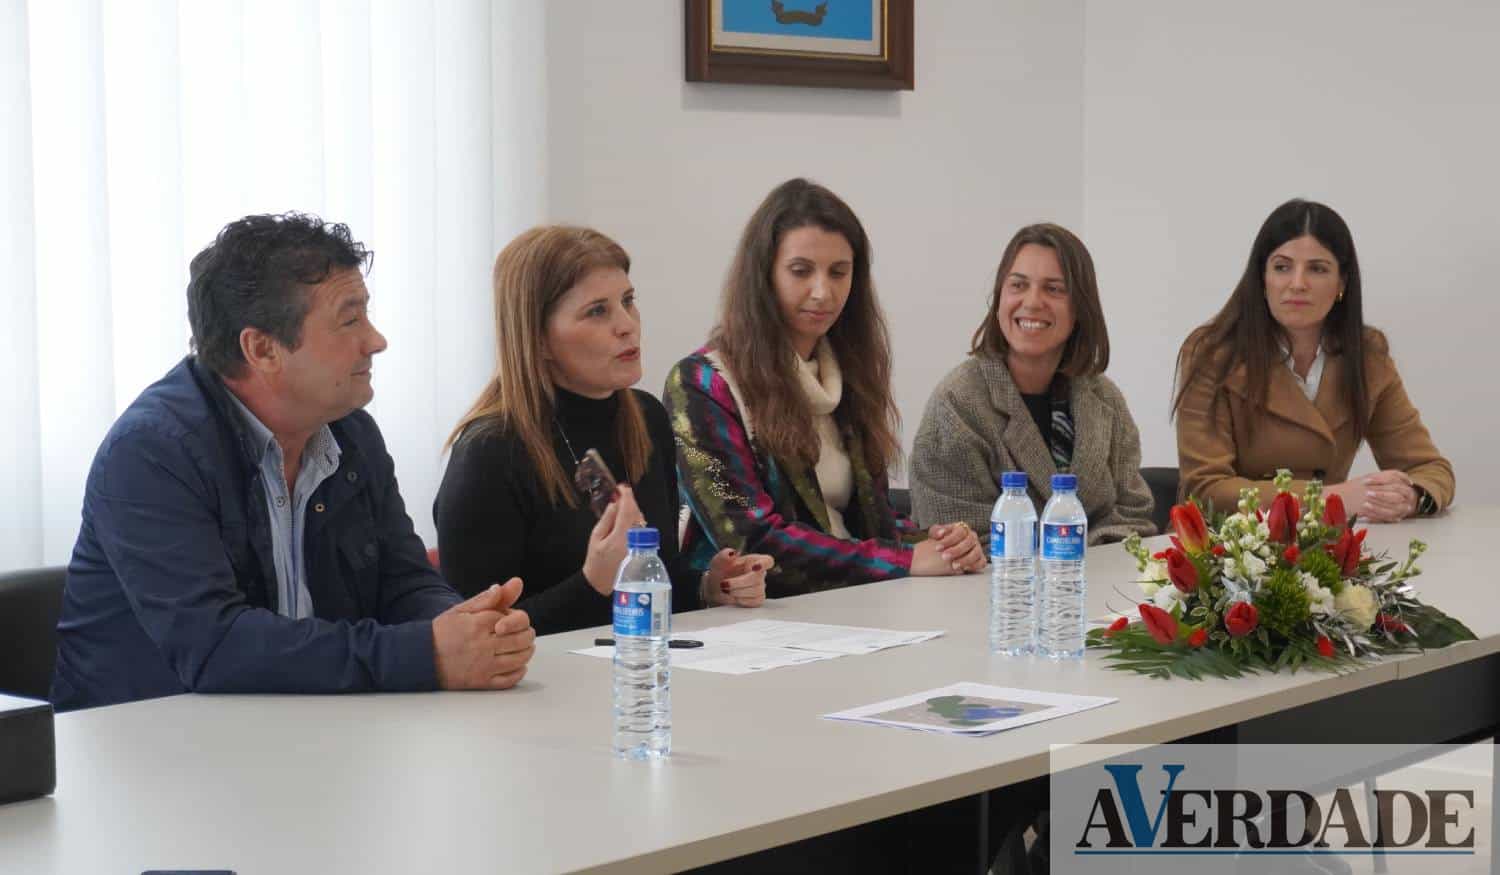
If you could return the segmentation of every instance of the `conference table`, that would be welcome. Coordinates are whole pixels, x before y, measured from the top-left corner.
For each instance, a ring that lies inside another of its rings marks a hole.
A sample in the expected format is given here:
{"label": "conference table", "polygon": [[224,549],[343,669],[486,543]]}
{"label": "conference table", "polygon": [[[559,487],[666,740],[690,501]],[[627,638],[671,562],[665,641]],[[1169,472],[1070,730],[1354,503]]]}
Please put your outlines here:
{"label": "conference table", "polygon": [[[1370,530],[1369,545],[1402,557],[1409,537],[1429,542],[1417,583],[1422,598],[1468,623],[1480,640],[1381,661],[1341,674],[1312,671],[1206,681],[1158,680],[1110,669],[1095,651],[1072,663],[991,655],[986,648],[988,577],[918,578],[878,583],[770,602],[760,609],[719,608],[676,616],[676,635],[756,617],[898,629],[942,629],[945,635],[920,644],[740,676],[682,670],[672,673],[674,734],[671,758],[653,763],[618,761],[610,755],[610,662],[567,652],[590,644],[600,628],[542,637],[525,682],[505,692],[298,696],[178,696],[57,716],[58,787],[52,797],[0,807],[0,872],[124,872],[188,868],[262,872],[664,872],[722,860],[1048,774],[1050,744],[1093,742],[1156,744],[1207,734],[1241,741],[1345,740],[1440,742],[1495,726],[1500,674],[1500,597],[1485,552],[1500,524],[1500,507],[1477,506]],[[821,719],[826,714],[959,681],[1117,698],[1114,704],[984,738],[955,737]],[[1089,617],[1127,608],[1137,599],[1134,562],[1115,544],[1088,551]]]}

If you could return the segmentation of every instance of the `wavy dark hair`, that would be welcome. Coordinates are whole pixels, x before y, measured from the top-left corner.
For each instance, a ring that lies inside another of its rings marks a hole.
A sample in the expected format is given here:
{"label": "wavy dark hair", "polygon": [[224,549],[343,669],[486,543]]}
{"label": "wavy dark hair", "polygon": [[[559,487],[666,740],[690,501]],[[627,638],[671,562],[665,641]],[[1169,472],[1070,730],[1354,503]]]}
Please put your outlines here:
{"label": "wavy dark hair", "polygon": [[[1266,299],[1265,272],[1271,253],[1287,242],[1309,234],[1334,255],[1344,287],[1342,297],[1334,303],[1322,325],[1322,341],[1325,352],[1344,356],[1342,391],[1352,410],[1356,441],[1361,440],[1370,418],[1370,400],[1365,378],[1365,355],[1388,351],[1383,334],[1363,325],[1361,275],[1351,231],[1341,216],[1326,204],[1295,198],[1277,207],[1265,220],[1255,238],[1243,274],[1227,302],[1213,318],[1190,334],[1179,352],[1172,414],[1178,411],[1191,383],[1207,374],[1216,394],[1232,370],[1244,365],[1249,399],[1262,411],[1267,403],[1272,368],[1281,360],[1279,345],[1291,345],[1284,328],[1272,316]],[[1254,419],[1246,426],[1253,431]]]}
{"label": "wavy dark hair", "polygon": [[187,296],[192,348],[201,362],[221,377],[239,377],[246,364],[240,344],[240,333],[249,326],[275,337],[284,346],[293,351],[300,346],[302,325],[311,302],[306,291],[340,269],[369,269],[374,254],[354,239],[345,224],[326,223],[315,215],[294,212],[248,216],[225,225],[213,242],[191,260]]}
{"label": "wavy dark hair", "polygon": [[797,366],[774,286],[774,267],[779,246],[786,233],[808,226],[843,235],[854,254],[850,291],[841,314],[825,335],[842,369],[843,395],[835,413],[836,421],[862,438],[866,467],[875,477],[887,473],[899,462],[899,415],[891,393],[892,356],[888,328],[871,279],[871,248],[865,229],[851,208],[829,189],[800,177],[778,185],[755,210],[743,232],[723,290],[720,317],[708,343],[719,352],[735,380],[761,445],[774,456],[815,466],[821,449],[810,407],[798,381]]}

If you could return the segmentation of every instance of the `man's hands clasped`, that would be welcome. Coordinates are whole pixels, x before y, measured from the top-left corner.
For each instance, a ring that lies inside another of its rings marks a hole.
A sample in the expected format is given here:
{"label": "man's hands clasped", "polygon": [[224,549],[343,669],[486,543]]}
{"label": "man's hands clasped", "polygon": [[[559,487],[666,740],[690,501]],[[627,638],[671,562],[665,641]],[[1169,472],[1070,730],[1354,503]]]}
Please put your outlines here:
{"label": "man's hands clasped", "polygon": [[502,586],[497,584],[436,617],[432,623],[436,672],[439,686],[443,689],[508,689],[520,682],[535,651],[535,634],[526,611],[512,608],[522,592],[522,580],[513,578]]}

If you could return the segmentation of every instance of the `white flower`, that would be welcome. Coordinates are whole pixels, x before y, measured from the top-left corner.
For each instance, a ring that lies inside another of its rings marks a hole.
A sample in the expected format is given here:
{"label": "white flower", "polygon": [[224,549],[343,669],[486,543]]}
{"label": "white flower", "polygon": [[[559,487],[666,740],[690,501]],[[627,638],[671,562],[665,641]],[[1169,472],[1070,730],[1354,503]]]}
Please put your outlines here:
{"label": "white flower", "polygon": [[1230,544],[1242,544],[1247,547],[1251,547],[1259,541],[1256,531],[1257,523],[1252,517],[1247,517],[1242,514],[1236,514],[1227,518],[1219,530],[1219,535],[1221,539]]}
{"label": "white flower", "polygon": [[1303,573],[1301,577],[1301,581],[1310,599],[1312,613],[1322,615],[1332,614],[1335,610],[1335,598],[1330,590],[1322,586],[1318,579],[1311,574]]}
{"label": "white flower", "polygon": [[1164,610],[1170,611],[1172,607],[1183,599],[1183,593],[1174,585],[1159,586],[1152,599],[1155,606]]}
{"label": "white flower", "polygon": [[1240,572],[1239,576],[1248,581],[1257,580],[1265,574],[1268,566],[1264,560],[1251,553],[1243,553],[1236,563]]}
{"label": "white flower", "polygon": [[1239,545],[1248,550],[1252,550],[1259,546],[1261,542],[1259,538],[1253,533],[1243,535],[1239,540]]}
{"label": "white flower", "polygon": [[1137,582],[1143,592],[1148,599],[1153,598],[1161,587],[1167,584],[1169,579],[1165,563],[1160,560],[1148,560]]}
{"label": "white flower", "polygon": [[1334,601],[1335,608],[1352,626],[1361,631],[1368,630],[1374,622],[1378,613],[1378,603],[1372,591],[1366,586],[1350,584],[1345,586]]}

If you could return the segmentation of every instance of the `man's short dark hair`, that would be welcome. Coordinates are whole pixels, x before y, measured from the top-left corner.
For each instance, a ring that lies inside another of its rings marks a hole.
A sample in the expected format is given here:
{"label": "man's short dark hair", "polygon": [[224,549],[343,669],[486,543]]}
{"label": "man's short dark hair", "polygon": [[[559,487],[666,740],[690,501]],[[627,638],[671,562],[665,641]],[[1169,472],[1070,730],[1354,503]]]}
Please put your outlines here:
{"label": "man's short dark hair", "polygon": [[223,227],[213,243],[192,258],[187,295],[193,350],[205,365],[221,376],[238,377],[246,363],[238,340],[243,329],[250,326],[271,335],[289,349],[296,349],[301,343],[301,328],[310,304],[307,290],[340,269],[367,269],[374,254],[353,239],[347,225],[325,223],[314,215],[290,212],[278,215],[251,215]]}

